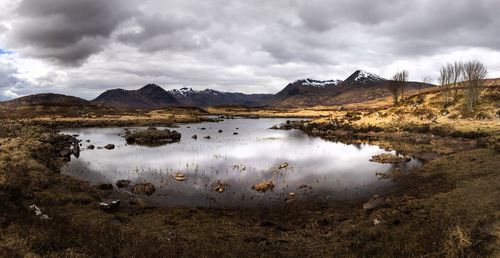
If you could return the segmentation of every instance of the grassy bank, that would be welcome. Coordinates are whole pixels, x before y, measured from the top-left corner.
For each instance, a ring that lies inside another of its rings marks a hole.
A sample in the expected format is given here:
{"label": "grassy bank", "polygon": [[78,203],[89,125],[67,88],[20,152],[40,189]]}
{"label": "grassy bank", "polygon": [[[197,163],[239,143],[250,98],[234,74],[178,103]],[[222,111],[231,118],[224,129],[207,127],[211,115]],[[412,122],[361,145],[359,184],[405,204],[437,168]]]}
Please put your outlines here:
{"label": "grassy bank", "polygon": [[[315,117],[304,132],[330,140],[354,143],[371,143],[395,150],[403,154],[423,157],[427,162],[421,167],[411,169],[410,174],[397,173],[390,176],[402,186],[399,191],[381,194],[386,204],[372,210],[363,210],[364,198],[346,202],[326,201],[293,201],[277,207],[263,208],[164,208],[152,207],[135,196],[111,190],[101,190],[82,181],[56,172],[65,160],[59,153],[73,140],[71,136],[57,135],[57,127],[86,126],[155,125],[160,122],[170,123],[203,121],[204,110],[172,108],[154,111],[96,110],[82,114],[80,106],[54,117],[49,106],[34,115],[19,113],[4,114],[0,128],[0,257],[15,257],[30,254],[44,256],[160,257],[165,256],[349,256],[409,257],[416,256],[447,257],[495,257],[500,255],[500,173],[500,153],[497,145],[499,133],[495,112],[499,107],[496,99],[486,100],[476,113],[485,112],[491,118],[479,119],[468,115],[461,117],[459,102],[448,108],[449,115],[439,115],[439,95],[428,95],[416,106],[411,98],[401,106],[378,110],[339,110],[332,107],[275,112],[283,117]],[[212,114],[273,116],[272,111],[238,107],[224,108],[227,113],[208,109]],[[99,209],[99,202],[114,199],[133,200],[122,202],[117,212],[107,212]],[[416,114],[414,109],[426,107],[438,118],[427,118],[427,113]],[[36,205],[42,214],[37,215],[31,205]],[[448,116],[458,114],[456,119]]]}

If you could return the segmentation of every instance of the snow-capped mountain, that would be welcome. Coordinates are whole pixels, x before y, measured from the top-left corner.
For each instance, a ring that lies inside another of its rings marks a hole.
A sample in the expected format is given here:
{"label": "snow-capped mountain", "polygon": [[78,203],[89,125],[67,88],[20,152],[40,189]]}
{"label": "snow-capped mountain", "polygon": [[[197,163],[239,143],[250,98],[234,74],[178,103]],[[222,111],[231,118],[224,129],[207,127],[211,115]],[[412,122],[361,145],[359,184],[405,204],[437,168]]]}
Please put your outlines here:
{"label": "snow-capped mountain", "polygon": [[[357,103],[365,101],[390,96],[386,88],[388,80],[375,74],[360,70],[357,70],[343,81],[337,80],[321,81],[317,81],[309,79],[298,80],[289,84],[281,91],[274,95],[271,99],[266,102],[267,105],[272,106],[287,107],[328,105],[341,105],[351,103]],[[411,82],[408,85],[408,90],[425,88],[430,86],[421,83]]]}
{"label": "snow-capped mountain", "polygon": [[361,70],[356,70],[352,75],[348,77],[345,81],[350,82],[355,82],[363,84],[374,83],[384,81],[386,81],[386,79],[382,77],[375,74],[371,73]]}
{"label": "snow-capped mountain", "polygon": [[318,87],[323,87],[334,86],[338,85],[343,81],[341,80],[329,80],[323,81],[307,78],[305,79],[301,79],[294,82],[299,84]]}
{"label": "snow-capped mountain", "polygon": [[179,89],[175,89],[167,91],[155,84],[149,84],[137,90],[125,90],[121,89],[109,90],[103,93],[93,100],[95,103],[99,103],[111,106],[115,106],[129,108],[138,108],[153,109],[176,105],[179,106],[193,106],[202,107],[213,106],[223,104],[241,104],[251,106],[255,106],[259,104],[272,96],[271,94],[250,94],[223,92],[211,89],[207,89],[199,91],[186,87]]}

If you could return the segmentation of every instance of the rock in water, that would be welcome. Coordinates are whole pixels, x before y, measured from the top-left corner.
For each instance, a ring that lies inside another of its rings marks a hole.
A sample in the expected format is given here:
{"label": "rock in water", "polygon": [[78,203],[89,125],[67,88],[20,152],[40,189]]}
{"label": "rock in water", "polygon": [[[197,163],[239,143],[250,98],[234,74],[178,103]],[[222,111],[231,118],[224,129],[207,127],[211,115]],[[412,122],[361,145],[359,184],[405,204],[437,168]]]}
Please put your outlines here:
{"label": "rock in water", "polygon": [[113,144],[108,144],[103,147],[106,149],[111,150],[115,148],[115,145]]}
{"label": "rock in water", "polygon": [[125,137],[126,141],[130,144],[149,145],[160,145],[180,141],[181,137],[180,133],[176,131],[171,131],[167,129],[163,130],[159,130],[155,128],[149,128],[146,130],[140,131],[127,133]]}
{"label": "rock in water", "polygon": [[131,181],[129,180],[120,180],[116,181],[116,186],[119,188],[128,187],[130,185]]}
{"label": "rock in water", "polygon": [[411,160],[411,158],[407,157],[399,157],[395,155],[388,153],[383,153],[385,154],[374,155],[369,161],[373,162],[384,163],[400,163],[407,162]]}
{"label": "rock in water", "polygon": [[252,187],[253,190],[264,192],[275,187],[275,184],[273,179],[271,179],[267,182],[264,180],[260,183],[253,186]]}
{"label": "rock in water", "polygon": [[152,195],[155,191],[155,186],[150,183],[142,183],[134,185],[133,189],[133,193],[137,194],[148,195]]}
{"label": "rock in water", "polygon": [[180,181],[185,181],[186,179],[184,174],[180,173],[175,173],[177,174],[173,174],[172,176],[175,180]]}

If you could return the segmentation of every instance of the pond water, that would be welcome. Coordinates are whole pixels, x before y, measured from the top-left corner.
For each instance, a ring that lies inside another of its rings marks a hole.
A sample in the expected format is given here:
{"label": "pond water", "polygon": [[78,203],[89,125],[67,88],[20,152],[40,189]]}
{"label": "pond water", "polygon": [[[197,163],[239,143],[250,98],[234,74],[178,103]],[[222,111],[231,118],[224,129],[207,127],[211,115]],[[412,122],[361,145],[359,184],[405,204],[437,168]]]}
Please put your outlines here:
{"label": "pond water", "polygon": [[[327,141],[307,135],[298,130],[274,130],[268,129],[273,125],[285,122],[285,119],[241,119],[225,120],[220,122],[183,125],[177,128],[169,128],[183,134],[180,142],[154,147],[127,144],[124,138],[125,128],[92,128],[70,129],[60,132],[67,134],[77,134],[83,145],[79,158],[74,158],[61,169],[62,173],[86,180],[93,184],[104,181],[114,182],[121,179],[128,179],[135,183],[149,182],[155,185],[156,190],[152,196],[140,196],[156,205],[169,206],[246,206],[273,205],[284,203],[290,192],[296,193],[294,199],[328,199],[343,200],[360,197],[364,197],[395,188],[394,183],[390,180],[381,180],[374,173],[385,172],[399,165],[402,169],[421,164],[415,160],[397,165],[375,163],[368,160],[374,155],[388,152],[376,146],[367,144],[349,145]],[[254,185],[270,178],[274,180],[276,187],[265,192],[258,192],[250,188]],[[113,150],[101,149],[87,150],[87,145],[103,146],[110,143],[116,146]],[[224,192],[220,193],[214,190],[217,180],[225,184]],[[176,173],[184,173],[186,181],[178,181],[170,176]],[[277,169],[284,162],[289,164],[287,168]],[[146,128],[127,127],[132,131]],[[198,139],[191,139],[192,135],[197,135]],[[299,189],[302,184],[308,186]],[[210,136],[210,140],[203,137]]]}

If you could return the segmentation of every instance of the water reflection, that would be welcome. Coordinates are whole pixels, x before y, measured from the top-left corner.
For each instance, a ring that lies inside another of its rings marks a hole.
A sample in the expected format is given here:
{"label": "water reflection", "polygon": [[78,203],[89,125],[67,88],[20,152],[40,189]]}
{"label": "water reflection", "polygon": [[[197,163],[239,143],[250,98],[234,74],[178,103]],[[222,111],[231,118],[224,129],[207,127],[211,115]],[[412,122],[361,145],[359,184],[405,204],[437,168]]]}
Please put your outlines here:
{"label": "water reflection", "polygon": [[[84,147],[88,145],[103,146],[110,143],[115,144],[115,150],[98,149],[82,151],[79,159],[74,159],[62,168],[62,172],[94,183],[102,181],[114,182],[120,179],[129,179],[134,183],[147,181],[154,184],[158,190],[148,199],[153,203],[170,206],[250,206],[282,203],[287,197],[289,192],[296,192],[296,198],[345,199],[374,194],[382,190],[393,187],[391,180],[380,180],[375,176],[375,172],[387,172],[392,165],[369,162],[371,156],[386,152],[377,146],[363,144],[349,145],[324,141],[319,138],[308,136],[297,130],[281,131],[266,129],[273,125],[284,122],[284,119],[234,119],[216,123],[184,125],[174,129],[182,134],[181,142],[155,147],[128,145],[122,137],[125,132],[124,128],[87,128],[66,130],[62,133],[79,135]],[[273,190],[262,193],[252,190],[251,185],[273,178],[276,184]],[[219,180],[228,185],[222,193],[214,191],[214,183]],[[176,173],[184,173],[187,180],[180,182],[170,176]],[[278,169],[279,164],[286,162],[290,165],[283,169]],[[403,167],[416,165],[417,161],[412,160]],[[196,140],[191,138],[192,134],[199,136]],[[309,187],[297,189],[301,184]],[[134,131],[141,128],[128,128]],[[203,136],[211,136],[205,140]]]}

